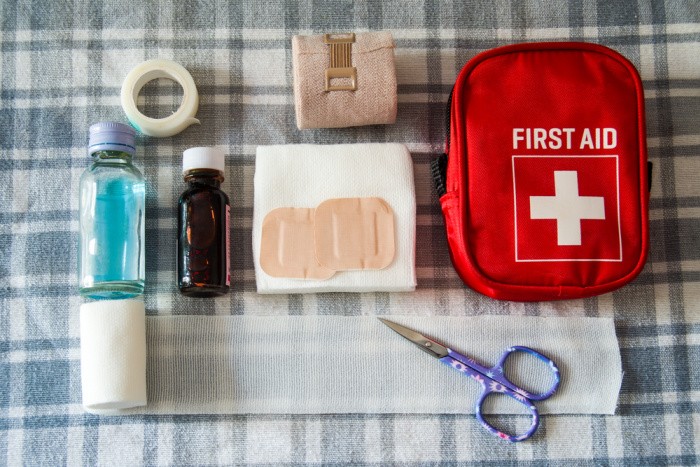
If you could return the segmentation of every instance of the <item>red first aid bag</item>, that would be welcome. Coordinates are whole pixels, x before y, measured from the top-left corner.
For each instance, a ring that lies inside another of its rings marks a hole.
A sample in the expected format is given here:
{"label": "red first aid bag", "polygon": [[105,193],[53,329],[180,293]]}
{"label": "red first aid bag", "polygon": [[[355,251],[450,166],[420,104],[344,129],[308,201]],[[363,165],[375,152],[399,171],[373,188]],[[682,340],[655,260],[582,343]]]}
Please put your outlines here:
{"label": "red first aid bag", "polygon": [[529,301],[587,297],[611,291],[632,280],[643,268],[648,248],[648,178],[642,83],[633,65],[616,52],[600,45],[585,43],[526,43],[485,51],[468,62],[458,76],[451,96],[446,154],[433,161],[432,169],[440,197],[452,262],[463,281],[477,291],[497,299]]}

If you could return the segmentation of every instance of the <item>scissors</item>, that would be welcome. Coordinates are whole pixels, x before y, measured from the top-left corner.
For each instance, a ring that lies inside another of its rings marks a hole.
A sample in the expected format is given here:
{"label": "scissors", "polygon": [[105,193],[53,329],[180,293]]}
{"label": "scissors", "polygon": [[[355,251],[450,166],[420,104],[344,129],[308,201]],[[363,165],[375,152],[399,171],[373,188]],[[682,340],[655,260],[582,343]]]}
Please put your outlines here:
{"label": "scissors", "polygon": [[[507,348],[496,365],[491,368],[487,368],[477,363],[472,359],[457,352],[408,328],[384,319],[378,318],[386,325],[424,351],[446,364],[472,378],[482,383],[483,391],[475,406],[476,417],[483,426],[494,435],[512,442],[518,442],[529,438],[537,430],[539,423],[539,415],[537,409],[532,401],[544,400],[552,396],[558,388],[560,381],[559,369],[553,361],[539,352],[524,346],[514,346]],[[508,395],[518,402],[526,406],[532,417],[532,422],[528,431],[520,435],[512,435],[504,432],[494,427],[485,420],[482,415],[482,405],[489,394],[500,393]],[[508,357],[515,352],[523,352],[534,356],[546,363],[554,376],[554,382],[548,391],[540,394],[533,394],[519,387],[506,378],[504,374],[504,364]]]}

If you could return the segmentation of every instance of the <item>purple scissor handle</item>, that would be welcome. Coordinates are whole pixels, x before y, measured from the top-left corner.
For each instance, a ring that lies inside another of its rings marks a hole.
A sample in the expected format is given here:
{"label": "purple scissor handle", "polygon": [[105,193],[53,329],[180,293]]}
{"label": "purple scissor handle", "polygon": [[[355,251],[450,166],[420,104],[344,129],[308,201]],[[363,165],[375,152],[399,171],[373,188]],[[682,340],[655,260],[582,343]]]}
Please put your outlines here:
{"label": "purple scissor handle", "polygon": [[[468,357],[458,353],[451,349],[447,348],[447,356],[440,358],[440,361],[480,382],[483,388],[483,392],[478,400],[475,408],[476,416],[482,425],[494,435],[512,442],[522,441],[529,438],[536,430],[539,424],[539,415],[537,409],[531,401],[547,399],[554,394],[560,384],[560,376],[558,368],[554,362],[535,350],[522,346],[512,346],[505,351],[496,365],[491,368],[484,367]],[[506,378],[504,374],[504,363],[513,352],[522,352],[530,354],[545,362],[552,371],[554,378],[554,382],[548,391],[538,394],[533,394],[519,387]],[[530,427],[525,433],[518,435],[512,435],[504,432],[494,427],[483,418],[482,411],[482,406],[487,397],[495,393],[501,393],[509,396],[526,407],[532,416],[532,421]]]}
{"label": "purple scissor handle", "polygon": [[[398,324],[379,318],[382,322],[429,354],[462,373],[481,383],[483,391],[477,402],[475,409],[476,417],[485,428],[495,436],[513,442],[521,441],[529,438],[536,430],[539,424],[539,415],[537,409],[532,401],[547,399],[555,393],[560,383],[560,376],[559,369],[553,361],[539,352],[524,346],[512,346],[505,351],[496,365],[491,368],[484,367],[472,359],[450,349],[416,332]],[[508,380],[504,374],[504,365],[509,356],[516,352],[522,352],[532,355],[545,362],[553,375],[554,381],[551,387],[544,393],[534,394],[525,390]],[[526,407],[532,417],[531,425],[525,433],[518,435],[512,435],[504,432],[494,427],[483,418],[482,411],[483,403],[489,395],[499,393],[507,395]]]}

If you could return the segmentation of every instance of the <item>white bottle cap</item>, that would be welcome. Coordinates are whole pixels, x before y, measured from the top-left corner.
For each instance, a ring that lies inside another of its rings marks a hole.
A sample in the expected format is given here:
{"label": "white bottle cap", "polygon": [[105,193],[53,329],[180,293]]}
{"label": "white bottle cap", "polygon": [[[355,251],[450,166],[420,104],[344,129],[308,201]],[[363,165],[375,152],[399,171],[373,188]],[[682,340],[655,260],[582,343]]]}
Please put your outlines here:
{"label": "white bottle cap", "polygon": [[217,148],[209,147],[196,147],[185,150],[183,154],[183,173],[195,169],[214,169],[223,173],[225,169],[225,157],[223,152]]}

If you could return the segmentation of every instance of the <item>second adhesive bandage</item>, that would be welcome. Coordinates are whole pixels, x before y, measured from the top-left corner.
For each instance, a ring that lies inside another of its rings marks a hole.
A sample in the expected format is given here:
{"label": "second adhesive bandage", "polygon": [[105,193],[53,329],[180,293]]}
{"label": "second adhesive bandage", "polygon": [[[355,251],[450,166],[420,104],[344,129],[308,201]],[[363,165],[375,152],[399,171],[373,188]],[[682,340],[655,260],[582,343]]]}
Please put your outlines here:
{"label": "second adhesive bandage", "polygon": [[221,295],[228,292],[230,284],[229,233],[230,206],[228,197],[219,187],[224,178],[224,153],[214,148],[199,147],[186,150],[183,155],[183,174],[189,188],[180,196],[178,214],[178,254],[177,269],[179,289],[184,295],[202,297]]}

